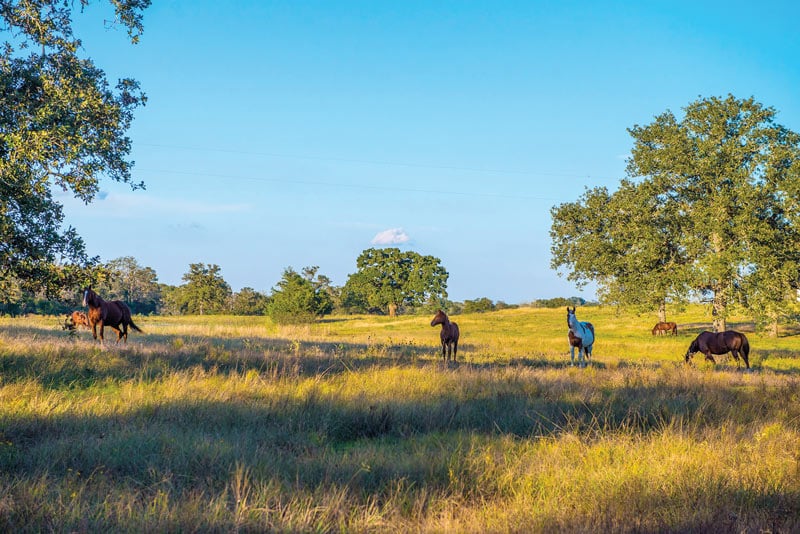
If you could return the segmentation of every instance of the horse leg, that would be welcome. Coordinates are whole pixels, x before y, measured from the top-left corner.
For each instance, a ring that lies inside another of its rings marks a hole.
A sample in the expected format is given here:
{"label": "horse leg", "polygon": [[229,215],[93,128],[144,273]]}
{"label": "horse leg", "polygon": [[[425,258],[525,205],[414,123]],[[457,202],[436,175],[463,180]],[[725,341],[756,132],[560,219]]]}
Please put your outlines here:
{"label": "horse leg", "polygon": [[570,365],[573,366],[574,364],[574,355],[575,347],[571,345],[570,348]]}
{"label": "horse leg", "polygon": [[442,341],[442,351],[443,361],[446,362],[447,360],[447,343],[444,341]]}
{"label": "horse leg", "polygon": [[714,364],[716,364],[716,362],[712,355],[710,351],[708,351],[704,352],[707,361],[711,361]]}
{"label": "horse leg", "polygon": [[454,342],[453,340],[453,361],[456,361],[457,350],[458,342],[456,339]]}
{"label": "horse leg", "polygon": [[117,343],[118,343],[122,336],[122,334],[119,328],[118,327],[109,325],[110,328],[116,332],[117,336],[116,344]]}

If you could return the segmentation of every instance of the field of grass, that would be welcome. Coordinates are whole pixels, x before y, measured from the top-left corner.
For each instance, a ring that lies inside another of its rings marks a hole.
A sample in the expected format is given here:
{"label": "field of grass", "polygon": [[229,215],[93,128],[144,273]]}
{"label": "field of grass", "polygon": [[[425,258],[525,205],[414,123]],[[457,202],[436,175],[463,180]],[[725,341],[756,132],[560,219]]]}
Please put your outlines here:
{"label": "field of grass", "polygon": [[653,318],[621,314],[610,308],[578,308],[578,318],[595,324],[597,338],[592,365],[583,369],[568,366],[565,310],[521,309],[453,317],[462,331],[457,365],[441,364],[437,329],[429,326],[430,317],[332,317],[309,326],[280,327],[261,317],[137,317],[146,334],[131,333],[127,345],[98,347],[86,330],[69,337],[58,317],[0,318],[0,530],[9,532],[164,531],[391,532],[800,532],[800,336],[767,337],[754,333],[743,317],[729,326],[747,332],[752,349],[750,373],[723,356],[714,367],[697,354],[689,367],[682,360],[692,337],[708,325],[707,310],[697,307],[669,317],[679,323],[679,337],[651,337]]}

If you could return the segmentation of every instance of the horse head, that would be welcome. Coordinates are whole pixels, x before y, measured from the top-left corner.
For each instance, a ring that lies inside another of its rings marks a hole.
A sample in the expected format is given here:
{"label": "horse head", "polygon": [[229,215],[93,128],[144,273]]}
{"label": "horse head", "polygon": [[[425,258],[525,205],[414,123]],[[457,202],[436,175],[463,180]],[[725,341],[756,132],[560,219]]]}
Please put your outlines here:
{"label": "horse head", "polygon": [[85,307],[96,304],[97,299],[97,294],[92,290],[91,286],[84,287],[82,305]]}
{"label": "horse head", "polygon": [[685,355],[685,361],[686,363],[690,362],[690,360],[693,354],[699,351],[699,344],[697,339],[695,339],[690,345]]}
{"label": "horse head", "polygon": [[435,326],[441,324],[446,324],[448,321],[446,314],[441,310],[438,310],[433,319],[431,322],[431,326]]}
{"label": "horse head", "polygon": [[572,310],[568,305],[567,307],[567,323],[569,327],[572,327],[574,323],[577,323],[576,312],[576,308],[573,306]]}

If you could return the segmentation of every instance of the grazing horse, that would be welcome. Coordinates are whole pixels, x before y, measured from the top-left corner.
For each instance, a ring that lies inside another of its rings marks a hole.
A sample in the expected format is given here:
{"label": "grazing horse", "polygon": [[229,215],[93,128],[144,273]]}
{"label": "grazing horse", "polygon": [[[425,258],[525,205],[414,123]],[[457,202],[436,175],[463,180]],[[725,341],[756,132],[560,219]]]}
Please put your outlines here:
{"label": "grazing horse", "polygon": [[445,363],[451,356],[454,362],[456,357],[459,335],[459,329],[456,323],[449,320],[447,316],[442,310],[438,310],[431,322],[431,327],[441,324],[441,329],[440,336],[442,347],[442,353]]}
{"label": "grazing horse", "polygon": [[578,360],[581,367],[585,367],[584,354],[587,360],[590,359],[595,338],[594,328],[592,324],[588,322],[579,322],[575,314],[576,309],[567,307],[567,322],[569,329],[568,336],[570,347],[571,365],[574,365],[574,354],[576,347],[578,350]]}
{"label": "grazing horse", "polygon": [[108,326],[116,331],[118,336],[117,344],[121,338],[127,343],[128,326],[139,333],[143,331],[132,321],[130,309],[124,302],[118,300],[106,302],[94,292],[90,287],[84,288],[83,301],[83,305],[89,307],[88,318],[89,325],[91,326],[93,337],[96,340],[98,336],[97,331],[99,325],[99,332],[100,342],[102,343],[104,339],[104,327]]}
{"label": "grazing horse", "polygon": [[739,367],[739,355],[741,354],[747,368],[749,369],[749,355],[750,347],[746,336],[740,332],[732,331],[725,331],[718,333],[704,331],[698,335],[690,345],[685,356],[685,361],[688,363],[693,354],[697,352],[703,353],[708,361],[716,363],[711,354],[720,355],[731,352]]}
{"label": "grazing horse", "polygon": [[677,335],[677,324],[673,322],[659,322],[652,328],[652,335],[660,335],[663,333],[667,333],[671,332],[673,335]]}
{"label": "grazing horse", "polygon": [[73,311],[69,318],[71,320],[72,330],[82,326],[89,330],[90,326],[86,313],[81,311]]}

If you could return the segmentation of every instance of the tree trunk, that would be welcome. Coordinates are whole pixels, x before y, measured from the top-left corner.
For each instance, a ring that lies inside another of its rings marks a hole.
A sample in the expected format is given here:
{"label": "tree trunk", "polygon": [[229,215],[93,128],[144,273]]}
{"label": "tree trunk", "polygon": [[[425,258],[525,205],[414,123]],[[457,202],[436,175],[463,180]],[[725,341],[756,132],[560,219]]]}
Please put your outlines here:
{"label": "tree trunk", "polygon": [[398,308],[397,304],[393,303],[388,304],[389,316],[392,317],[396,317],[397,313],[397,308]]}
{"label": "tree trunk", "polygon": [[727,329],[726,320],[726,308],[727,300],[721,289],[715,289],[712,308],[713,324],[715,332],[722,332]]}
{"label": "tree trunk", "polygon": [[658,321],[661,322],[666,322],[666,306],[665,302],[662,301],[659,305],[658,310]]}

